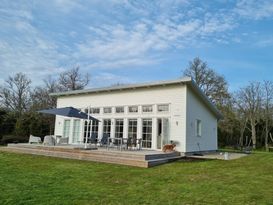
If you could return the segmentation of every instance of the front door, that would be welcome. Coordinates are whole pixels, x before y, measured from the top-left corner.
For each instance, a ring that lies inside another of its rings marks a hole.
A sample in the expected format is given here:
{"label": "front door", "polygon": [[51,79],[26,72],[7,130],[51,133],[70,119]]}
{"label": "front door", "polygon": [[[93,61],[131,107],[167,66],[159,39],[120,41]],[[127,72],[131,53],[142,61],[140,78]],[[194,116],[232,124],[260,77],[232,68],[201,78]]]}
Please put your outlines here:
{"label": "front door", "polygon": [[157,121],[157,149],[159,149],[161,150],[165,144],[169,144],[170,143],[169,136],[169,122],[168,118],[159,118]]}

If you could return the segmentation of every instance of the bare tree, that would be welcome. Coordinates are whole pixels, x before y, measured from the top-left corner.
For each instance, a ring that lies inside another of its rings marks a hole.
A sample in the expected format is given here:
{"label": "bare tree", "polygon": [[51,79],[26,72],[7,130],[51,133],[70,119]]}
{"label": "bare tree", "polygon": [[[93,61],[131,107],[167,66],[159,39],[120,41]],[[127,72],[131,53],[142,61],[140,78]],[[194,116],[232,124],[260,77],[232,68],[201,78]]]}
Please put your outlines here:
{"label": "bare tree", "polygon": [[243,112],[249,121],[251,126],[250,130],[252,135],[251,140],[252,138],[253,147],[255,150],[256,146],[256,126],[258,123],[261,117],[261,112],[262,94],[261,87],[260,83],[251,82],[247,87],[243,88],[240,89],[236,94],[236,103],[241,111]]}
{"label": "bare tree", "polygon": [[31,94],[32,104],[32,109],[36,110],[41,109],[51,108],[56,107],[56,98],[48,95],[51,93],[52,93],[60,91],[60,87],[57,81],[50,76],[49,77],[43,80],[44,84],[43,86],[39,86],[35,87]]}
{"label": "bare tree", "polygon": [[239,144],[242,148],[244,145],[244,134],[247,126],[248,120],[248,118],[246,116],[244,111],[239,108],[240,109],[236,109],[237,126],[239,129],[240,136],[239,140]]}
{"label": "bare tree", "polygon": [[264,112],[265,130],[265,147],[268,152],[268,143],[269,127],[271,123],[272,125],[272,118],[273,96],[273,83],[270,81],[264,81],[263,84],[263,90],[264,98],[263,102]]}
{"label": "bare tree", "polygon": [[196,57],[190,62],[188,68],[182,73],[186,76],[192,77],[196,83],[201,89],[212,101],[213,102],[218,105],[223,105],[227,99],[231,98],[228,92],[228,85],[224,77],[218,74],[212,69],[208,67],[207,63],[202,61],[200,58]]}
{"label": "bare tree", "polygon": [[5,82],[5,85],[1,88],[0,95],[0,101],[1,99],[3,105],[9,109],[10,109],[21,115],[23,111],[24,111],[29,107],[30,97],[30,88],[31,80],[27,78],[28,77],[24,74],[22,73],[18,73],[13,76],[14,77],[10,76]]}
{"label": "bare tree", "polygon": [[82,75],[79,71],[79,66],[76,66],[71,69],[60,74],[59,79],[59,83],[61,90],[65,91],[70,90],[76,90],[83,89],[89,82],[89,74],[87,73],[84,75]]}

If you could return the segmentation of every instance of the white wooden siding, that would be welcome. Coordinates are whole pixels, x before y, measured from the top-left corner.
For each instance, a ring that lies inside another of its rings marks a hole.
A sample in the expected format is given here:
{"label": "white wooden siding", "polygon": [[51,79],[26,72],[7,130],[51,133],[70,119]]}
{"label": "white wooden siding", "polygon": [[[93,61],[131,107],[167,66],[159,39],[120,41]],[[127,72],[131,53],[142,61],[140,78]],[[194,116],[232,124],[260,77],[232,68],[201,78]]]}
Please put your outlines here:
{"label": "white wooden siding", "polygon": [[[101,108],[106,107],[125,106],[125,113],[115,113],[114,111],[110,114],[104,114],[102,108],[100,114],[93,114],[93,116],[99,119],[109,119],[118,118],[127,119],[134,118],[138,119],[138,137],[140,137],[141,127],[141,118],[149,118],[153,119],[153,130],[156,131],[156,127],[154,123],[156,123],[156,118],[168,118],[170,121],[170,140],[174,140],[177,144],[177,150],[181,152],[185,152],[185,137],[186,131],[185,127],[186,125],[185,121],[186,113],[186,85],[179,84],[177,85],[163,86],[137,89],[125,90],[87,94],[75,95],[58,97],[57,103],[57,107],[64,107],[71,106],[77,108],[85,108],[89,106],[94,107],[99,107]],[[56,117],[55,135],[62,135],[63,127],[63,117]],[[169,104],[169,112],[163,113],[157,112],[157,104]],[[153,105],[153,113],[142,113],[141,105]],[[139,113],[128,113],[128,106],[137,105]],[[156,149],[156,142],[153,141],[152,149]],[[153,140],[156,140],[156,134],[154,131],[153,134]],[[101,133],[102,126],[99,126],[99,133]],[[114,126],[112,123],[112,130]]]}
{"label": "white wooden siding", "polygon": [[[187,88],[187,106],[186,129],[186,142],[185,144],[186,148],[186,152],[205,151],[217,150],[217,120],[215,116],[205,105],[193,91],[189,88]],[[202,136],[196,136],[196,121],[197,119],[201,120],[202,126]]]}

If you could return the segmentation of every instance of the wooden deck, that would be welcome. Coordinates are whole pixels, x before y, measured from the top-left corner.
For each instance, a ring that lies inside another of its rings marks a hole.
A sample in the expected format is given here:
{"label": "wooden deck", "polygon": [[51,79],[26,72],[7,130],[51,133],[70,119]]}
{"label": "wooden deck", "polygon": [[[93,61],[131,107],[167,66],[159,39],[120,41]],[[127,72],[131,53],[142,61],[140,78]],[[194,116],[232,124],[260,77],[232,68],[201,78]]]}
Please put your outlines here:
{"label": "wooden deck", "polygon": [[180,159],[181,157],[179,152],[164,153],[160,151],[146,150],[129,150],[123,151],[112,149],[108,150],[104,148],[93,149],[89,150],[84,150],[82,146],[74,146],[70,145],[60,146],[47,146],[32,144],[8,144],[8,147],[1,147],[0,151],[6,151],[10,152],[30,154],[46,156],[62,158],[74,159],[91,161],[109,163],[125,165],[141,167],[147,168],[166,163]]}

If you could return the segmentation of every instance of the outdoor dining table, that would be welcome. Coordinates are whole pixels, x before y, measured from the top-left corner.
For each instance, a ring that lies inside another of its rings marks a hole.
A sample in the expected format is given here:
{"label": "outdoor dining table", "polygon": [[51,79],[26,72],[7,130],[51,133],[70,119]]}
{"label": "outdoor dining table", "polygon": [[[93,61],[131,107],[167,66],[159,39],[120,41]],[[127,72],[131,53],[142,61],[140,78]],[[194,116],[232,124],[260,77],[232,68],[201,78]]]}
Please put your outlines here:
{"label": "outdoor dining table", "polygon": [[126,144],[126,148],[128,148],[127,145],[128,138],[108,138],[108,144],[107,149],[108,147],[108,150],[111,145],[109,144],[113,143],[113,145],[116,141],[117,143],[117,148],[121,150],[122,150],[123,143],[124,144]]}

